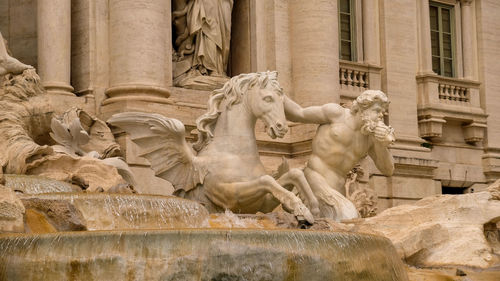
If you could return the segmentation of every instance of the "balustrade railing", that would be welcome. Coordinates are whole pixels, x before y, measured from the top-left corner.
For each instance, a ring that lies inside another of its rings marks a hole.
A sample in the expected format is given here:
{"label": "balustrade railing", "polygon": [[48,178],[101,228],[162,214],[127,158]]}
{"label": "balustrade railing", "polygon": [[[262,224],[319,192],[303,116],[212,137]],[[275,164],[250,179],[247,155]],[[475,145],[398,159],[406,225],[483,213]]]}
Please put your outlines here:
{"label": "balustrade railing", "polygon": [[360,90],[364,90],[369,88],[369,85],[368,72],[366,71],[354,69],[349,68],[341,66],[340,68],[339,75],[339,81],[341,85],[341,87],[348,87],[359,88]]}
{"label": "balustrade railing", "polygon": [[439,101],[443,103],[446,103],[462,105],[466,105],[470,104],[470,93],[469,88],[456,85],[449,84],[439,83],[438,87],[438,91]]}
{"label": "balustrade railing", "polygon": [[357,97],[362,92],[369,89],[381,89],[381,67],[365,63],[347,61],[341,60],[339,63],[339,78],[341,102],[349,102]]}

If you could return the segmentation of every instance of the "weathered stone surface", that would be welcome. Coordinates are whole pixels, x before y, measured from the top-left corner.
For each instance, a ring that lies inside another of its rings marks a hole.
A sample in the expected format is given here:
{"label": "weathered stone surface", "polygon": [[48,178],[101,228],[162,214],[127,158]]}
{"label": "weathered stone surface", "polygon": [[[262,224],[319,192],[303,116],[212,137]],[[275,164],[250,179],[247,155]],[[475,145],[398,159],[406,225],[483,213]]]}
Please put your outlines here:
{"label": "weathered stone surface", "polygon": [[25,212],[25,208],[19,199],[14,192],[10,189],[0,185],[0,232],[24,232],[24,227],[23,216]]}
{"label": "weathered stone surface", "polygon": [[[467,266],[479,268],[488,268],[500,264],[500,254],[495,245],[498,236],[492,236],[496,231],[490,227],[496,226],[500,219],[500,201],[495,199],[489,191],[460,195],[443,195],[425,198],[412,205],[403,205],[389,209],[374,217],[359,221],[353,221],[356,225],[356,231],[380,234],[390,239],[394,244],[400,256],[410,265],[429,267],[452,266]],[[490,236],[487,240],[484,231],[485,225],[489,226]]]}
{"label": "weathered stone surface", "polygon": [[25,173],[28,165],[36,160],[53,153],[52,148],[45,144],[40,145],[36,142],[46,142],[48,137],[47,133],[50,129],[51,110],[39,77],[33,69],[27,69],[22,74],[13,76],[7,75],[3,84],[3,88],[0,92],[0,164],[6,173],[21,174]]}
{"label": "weathered stone surface", "polygon": [[106,192],[110,190],[129,192],[133,192],[127,188],[129,185],[118,172],[115,167],[105,164],[102,160],[88,156],[80,157],[75,157],[65,154],[54,154],[33,162],[28,168],[27,173],[61,181],[72,183],[79,186],[88,191],[95,192]]}

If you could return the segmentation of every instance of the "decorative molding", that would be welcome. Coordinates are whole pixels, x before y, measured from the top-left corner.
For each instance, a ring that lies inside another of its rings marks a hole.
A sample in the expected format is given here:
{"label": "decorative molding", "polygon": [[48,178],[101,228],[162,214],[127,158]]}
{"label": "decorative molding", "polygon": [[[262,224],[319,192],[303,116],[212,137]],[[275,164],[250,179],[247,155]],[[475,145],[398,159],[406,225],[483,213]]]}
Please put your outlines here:
{"label": "decorative molding", "polygon": [[465,6],[466,5],[468,6],[472,4],[473,0],[460,0],[461,5]]}
{"label": "decorative molding", "polygon": [[436,118],[430,117],[432,118],[423,119],[418,121],[418,124],[420,135],[423,138],[431,139],[434,142],[440,142],[442,136],[443,124],[447,122],[444,119],[440,118]]}
{"label": "decorative molding", "polygon": [[428,178],[433,178],[434,174],[434,170],[438,167],[438,160],[419,158],[413,157],[397,156],[393,156],[394,160],[395,169],[394,171],[394,175],[403,176],[419,177]]}
{"label": "decorative molding", "polygon": [[484,134],[487,127],[488,126],[484,123],[476,123],[475,122],[462,126],[464,135],[464,140],[468,143],[474,143],[481,142],[484,138]]}
{"label": "decorative molding", "polygon": [[484,172],[486,179],[487,182],[490,183],[498,179],[500,179],[500,148],[486,148],[484,153],[482,157],[483,172]]}

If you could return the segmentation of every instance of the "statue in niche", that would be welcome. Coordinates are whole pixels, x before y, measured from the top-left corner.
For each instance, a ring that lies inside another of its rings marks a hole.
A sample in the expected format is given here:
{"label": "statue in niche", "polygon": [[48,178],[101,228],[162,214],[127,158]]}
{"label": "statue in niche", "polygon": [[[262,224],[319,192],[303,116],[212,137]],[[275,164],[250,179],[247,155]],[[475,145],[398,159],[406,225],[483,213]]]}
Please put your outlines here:
{"label": "statue in niche", "polygon": [[174,85],[179,87],[203,90],[210,90],[221,88],[229,79],[226,74],[228,63],[230,47],[231,25],[231,16],[233,4],[233,0],[173,0],[172,5],[173,39],[173,73]]}
{"label": "statue in niche", "polygon": [[383,92],[374,90],[367,90],[357,97],[350,109],[332,103],[319,106],[314,106],[303,108],[285,96],[284,107],[288,120],[296,122],[320,124],[312,141],[312,154],[304,170],[305,176],[315,196],[319,202],[320,216],[337,220],[357,218],[358,212],[355,205],[346,198],[345,184],[347,175],[362,159],[368,155],[372,158],[377,168],[386,176],[391,176],[394,169],[393,159],[388,148],[395,140],[393,128],[384,124],[383,115],[389,103],[387,97]]}

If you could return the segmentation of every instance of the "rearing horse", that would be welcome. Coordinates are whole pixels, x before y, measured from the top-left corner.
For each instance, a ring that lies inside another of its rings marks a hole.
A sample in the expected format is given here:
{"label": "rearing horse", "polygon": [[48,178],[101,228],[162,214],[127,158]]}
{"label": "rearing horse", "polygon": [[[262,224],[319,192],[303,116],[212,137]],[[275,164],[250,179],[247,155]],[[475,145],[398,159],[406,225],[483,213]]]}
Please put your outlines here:
{"label": "rearing horse", "polygon": [[197,120],[198,142],[191,146],[185,141],[185,127],[180,121],[157,114],[139,113],[135,112],[114,114],[108,122],[125,130],[140,149],[139,155],[148,159],[156,175],[171,182],[175,189],[175,194],[197,200],[239,213],[270,212],[281,203],[286,210],[312,223],[314,219],[310,211],[294,193],[288,190],[295,186],[302,197],[307,200],[314,213],[319,213],[317,200],[312,193],[302,171],[298,169],[292,169],[280,176],[277,180],[267,174],[259,157],[254,129],[257,119],[261,119],[267,127],[267,133],[271,138],[283,137],[288,130],[283,107],[284,95],[278,82],[276,72],[263,72],[238,75],[230,79],[222,89],[215,90],[209,99],[207,112]]}

